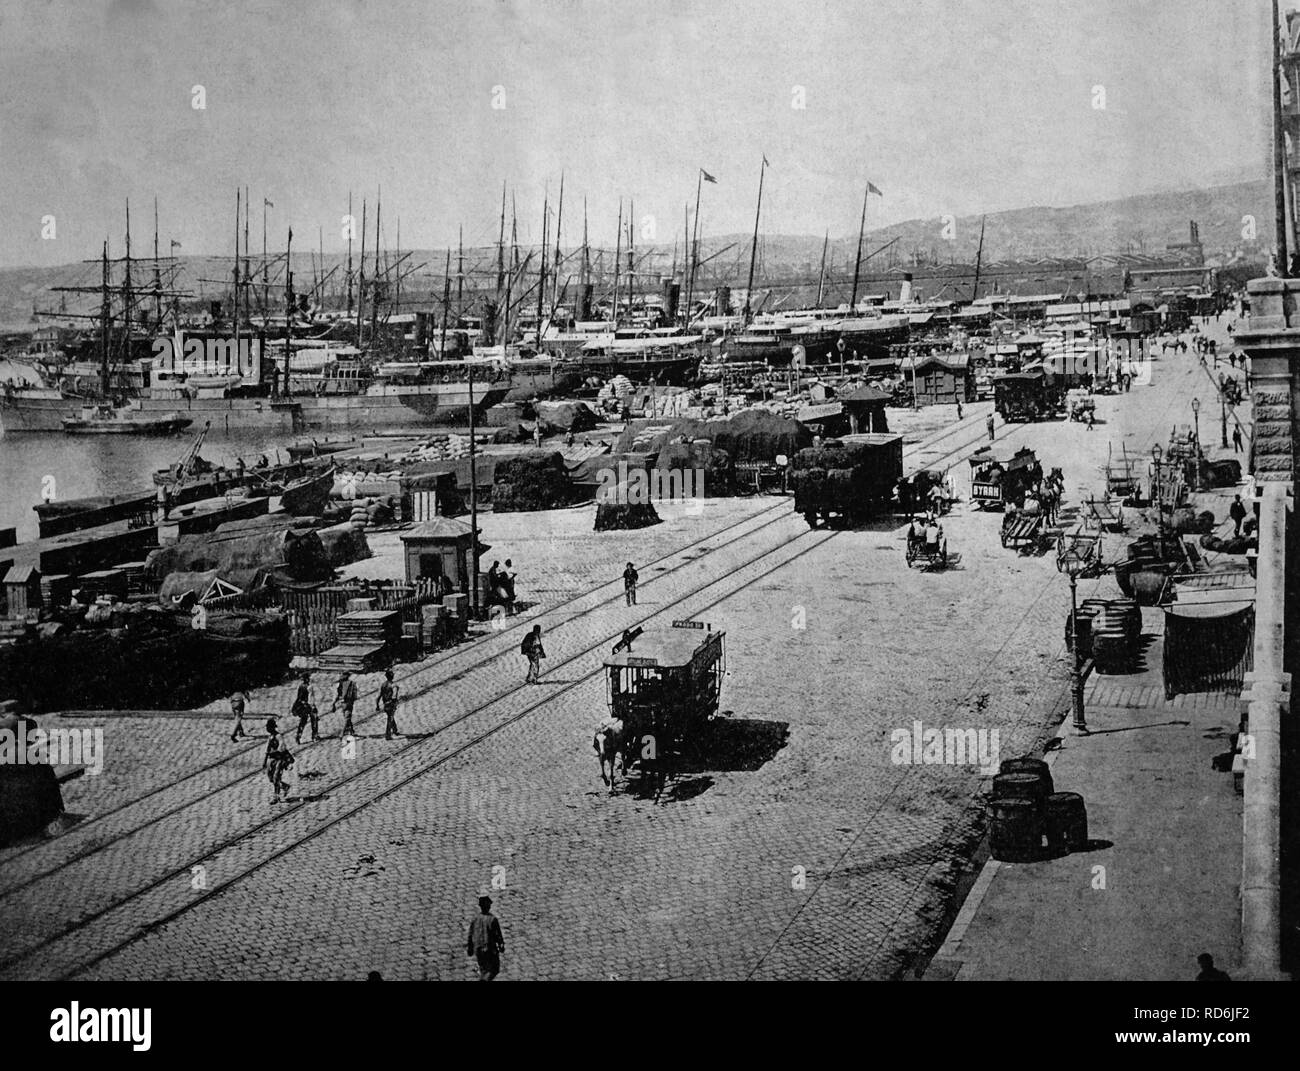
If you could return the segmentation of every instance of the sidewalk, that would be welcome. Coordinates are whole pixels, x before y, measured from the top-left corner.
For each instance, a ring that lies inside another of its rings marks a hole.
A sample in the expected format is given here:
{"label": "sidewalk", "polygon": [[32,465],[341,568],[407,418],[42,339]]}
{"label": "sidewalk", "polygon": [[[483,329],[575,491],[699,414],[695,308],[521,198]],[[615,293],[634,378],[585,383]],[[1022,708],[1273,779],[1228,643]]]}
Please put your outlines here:
{"label": "sidewalk", "polygon": [[[1089,736],[1076,735],[1067,716],[1058,733],[1060,745],[1046,752],[1056,791],[1076,791],[1085,796],[1090,848],[1064,857],[1028,864],[987,862],[925,977],[929,980],[1193,980],[1198,953],[1211,952],[1217,966],[1236,977],[1241,955],[1240,908],[1242,801],[1234,789],[1232,774],[1214,771],[1211,759],[1229,748],[1229,735],[1237,729],[1240,708],[1235,696],[1216,694],[1179,695],[1167,703],[1161,683],[1162,636],[1146,652],[1146,670],[1129,676],[1092,676],[1086,685],[1085,705]],[[1160,614],[1145,609],[1144,633],[1161,629]]]}

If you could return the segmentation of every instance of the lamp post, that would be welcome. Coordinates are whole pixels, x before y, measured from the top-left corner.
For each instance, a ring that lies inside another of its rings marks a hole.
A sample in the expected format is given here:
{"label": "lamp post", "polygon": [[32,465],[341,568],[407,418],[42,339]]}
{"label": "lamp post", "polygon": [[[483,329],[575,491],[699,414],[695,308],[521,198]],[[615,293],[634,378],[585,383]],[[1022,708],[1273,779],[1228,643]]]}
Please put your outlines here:
{"label": "lamp post", "polygon": [[1161,487],[1161,472],[1162,448],[1157,442],[1152,447],[1153,466],[1152,471],[1153,480],[1151,493],[1151,497],[1157,509],[1157,521],[1160,534],[1163,535],[1163,497]]}
{"label": "lamp post", "polygon": [[1228,439],[1226,407],[1226,375],[1220,372],[1219,379],[1219,388],[1221,407],[1221,448],[1225,449],[1229,446]]}
{"label": "lamp post", "polygon": [[1191,402],[1194,418],[1194,434],[1195,454],[1194,458],[1195,470],[1195,490],[1200,491],[1204,486],[1202,478],[1202,452],[1199,434],[1199,413],[1201,406],[1199,398],[1195,396]]}
{"label": "lamp post", "polygon": [[1076,555],[1067,555],[1063,562],[1063,566],[1069,577],[1071,598],[1071,617],[1072,657],[1070,682],[1071,686],[1073,727],[1077,734],[1085,734],[1089,732],[1085,718],[1081,656],[1077,611],[1077,580],[1079,572],[1084,568],[1086,563]]}

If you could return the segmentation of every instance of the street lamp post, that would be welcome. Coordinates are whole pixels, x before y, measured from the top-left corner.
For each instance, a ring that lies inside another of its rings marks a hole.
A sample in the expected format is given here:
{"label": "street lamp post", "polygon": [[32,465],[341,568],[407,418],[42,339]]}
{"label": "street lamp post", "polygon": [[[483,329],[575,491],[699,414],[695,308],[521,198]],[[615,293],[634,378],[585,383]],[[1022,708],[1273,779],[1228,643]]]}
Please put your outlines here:
{"label": "street lamp post", "polygon": [[1160,533],[1163,537],[1163,496],[1161,492],[1161,472],[1162,450],[1158,442],[1152,446],[1153,467],[1152,472],[1153,480],[1151,494],[1151,498],[1157,509],[1157,522]]}
{"label": "street lamp post", "polygon": [[1228,439],[1226,408],[1226,375],[1220,372],[1219,381],[1219,388],[1221,407],[1221,447],[1225,449],[1229,446]]}
{"label": "street lamp post", "polygon": [[1201,406],[1199,398],[1195,397],[1190,401],[1194,416],[1194,433],[1195,455],[1194,459],[1196,478],[1195,490],[1200,491],[1203,487],[1202,474],[1202,455],[1201,442],[1199,436],[1199,413]]}
{"label": "street lamp post", "polygon": [[1085,563],[1076,556],[1071,555],[1066,558],[1063,564],[1069,576],[1071,597],[1071,617],[1072,657],[1070,682],[1071,686],[1073,729],[1080,734],[1087,734],[1089,730],[1086,724],[1083,691],[1081,648],[1078,625],[1077,608],[1077,577]]}

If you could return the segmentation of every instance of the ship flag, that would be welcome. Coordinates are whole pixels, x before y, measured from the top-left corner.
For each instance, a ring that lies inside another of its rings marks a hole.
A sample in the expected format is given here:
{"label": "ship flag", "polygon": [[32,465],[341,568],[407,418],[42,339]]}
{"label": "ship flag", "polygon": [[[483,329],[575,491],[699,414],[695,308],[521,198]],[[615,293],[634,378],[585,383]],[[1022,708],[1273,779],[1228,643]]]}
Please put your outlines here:
{"label": "ship flag", "polygon": [[716,178],[702,168],[700,170],[704,181],[716,184],[717,182]]}
{"label": "ship flag", "polygon": [[879,196],[883,197],[883,193],[872,183],[868,180],[867,186],[867,190],[869,194],[873,193]]}

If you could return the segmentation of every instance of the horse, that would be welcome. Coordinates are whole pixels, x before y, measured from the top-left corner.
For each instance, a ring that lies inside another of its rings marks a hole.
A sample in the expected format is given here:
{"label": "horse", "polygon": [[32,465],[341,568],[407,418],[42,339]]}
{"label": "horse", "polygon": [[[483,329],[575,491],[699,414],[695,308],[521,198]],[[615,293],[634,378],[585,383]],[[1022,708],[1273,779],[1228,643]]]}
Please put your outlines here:
{"label": "horse", "polygon": [[[610,793],[614,793],[614,769],[615,757],[618,756],[625,778],[627,773],[628,763],[627,753],[630,743],[623,720],[612,717],[598,725],[594,733],[592,743],[598,757],[602,782],[609,787]],[[606,778],[605,768],[607,762],[609,767],[609,774]]]}

